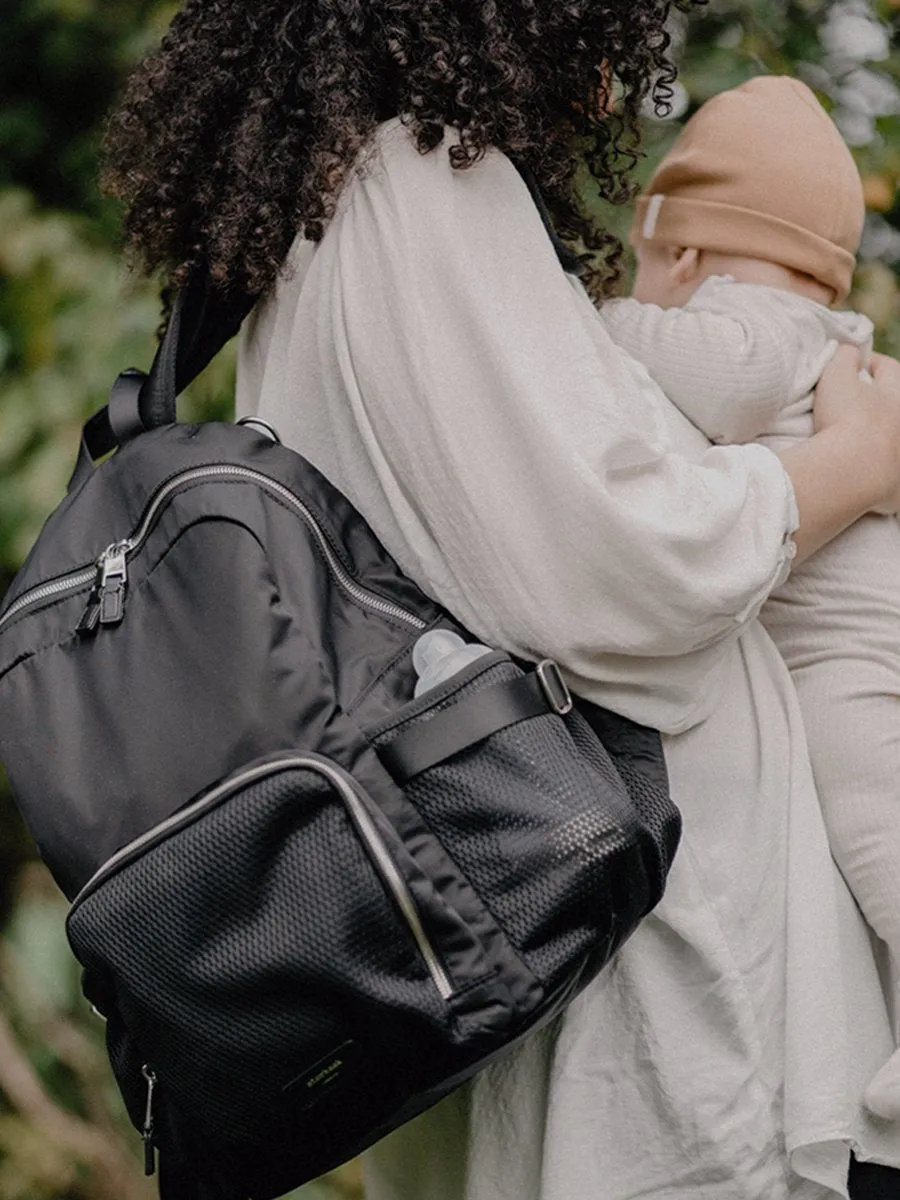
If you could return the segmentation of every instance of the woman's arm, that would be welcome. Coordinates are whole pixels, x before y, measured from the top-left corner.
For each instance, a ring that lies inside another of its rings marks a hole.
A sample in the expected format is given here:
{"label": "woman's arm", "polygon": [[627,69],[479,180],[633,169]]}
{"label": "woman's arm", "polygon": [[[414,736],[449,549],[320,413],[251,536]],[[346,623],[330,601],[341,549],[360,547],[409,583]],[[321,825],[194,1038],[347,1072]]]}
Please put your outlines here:
{"label": "woman's arm", "polygon": [[[289,362],[301,364],[292,387],[315,402],[296,404],[296,445],[310,444],[310,421],[322,420],[313,459],[359,506],[400,565],[479,637],[524,656],[557,658],[577,692],[672,732],[688,727],[716,702],[711,680],[727,649],[787,573],[797,517],[791,480],[777,455],[759,445],[710,447],[629,356],[616,348],[583,291],[562,273],[531,200],[512,164],[495,152],[469,171],[451,170],[445,147],[422,157],[401,128],[381,159],[353,188],[312,261],[309,310],[299,307]],[[798,478],[806,527],[813,529],[817,496]],[[859,496],[836,504],[838,525],[859,515]]]}
{"label": "woman's arm", "polygon": [[862,358],[856,348],[843,346],[827,370],[817,391],[814,411],[817,433],[808,441],[789,448],[779,455],[792,483],[801,521],[794,536],[798,562],[804,560],[867,512],[891,513],[900,511],[900,363],[885,356],[875,355],[869,368],[874,383],[859,379]]}

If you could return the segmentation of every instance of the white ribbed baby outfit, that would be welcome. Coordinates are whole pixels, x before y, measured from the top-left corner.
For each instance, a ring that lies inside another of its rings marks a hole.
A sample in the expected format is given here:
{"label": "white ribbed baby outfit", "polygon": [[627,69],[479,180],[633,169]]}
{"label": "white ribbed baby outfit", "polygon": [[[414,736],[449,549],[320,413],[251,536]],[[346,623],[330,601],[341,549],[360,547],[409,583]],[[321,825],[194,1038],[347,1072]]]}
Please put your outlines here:
{"label": "white ribbed baby outfit", "polygon": [[245,327],[239,365],[238,410],[260,413],[347,494],[406,572],[461,619],[481,641],[531,656],[555,656],[578,693],[662,730],[673,795],[684,813],[684,833],[665,897],[607,968],[556,1023],[366,1155],[368,1200],[822,1200],[845,1195],[848,1150],[900,1167],[900,1129],[869,1120],[860,1103],[862,1087],[893,1046],[868,932],[831,858],[807,755],[801,715],[788,670],[756,615],[771,591],[785,580],[797,517],[790,483],[778,459],[766,446],[711,446],[632,358],[616,346],[580,283],[562,270],[526,188],[512,164],[497,151],[468,171],[452,170],[445,145],[422,157],[400,122],[382,125],[366,173],[350,182],[321,244],[296,243],[287,274]]}
{"label": "white ribbed baby outfit", "polygon": [[[900,967],[900,524],[895,517],[868,515],[795,570],[767,601],[760,616],[790,668],[800,699],[813,768],[833,852],[870,926],[889,948],[894,987]],[[841,342],[871,353],[873,329],[869,319],[853,312],[834,312],[806,298],[777,289],[715,277],[705,282],[682,310],[619,300],[604,307],[603,322],[617,343],[645,364],[656,382],[703,433],[720,444],[756,440],[778,451],[813,435],[813,388]],[[900,1095],[900,1061],[892,1067]]]}

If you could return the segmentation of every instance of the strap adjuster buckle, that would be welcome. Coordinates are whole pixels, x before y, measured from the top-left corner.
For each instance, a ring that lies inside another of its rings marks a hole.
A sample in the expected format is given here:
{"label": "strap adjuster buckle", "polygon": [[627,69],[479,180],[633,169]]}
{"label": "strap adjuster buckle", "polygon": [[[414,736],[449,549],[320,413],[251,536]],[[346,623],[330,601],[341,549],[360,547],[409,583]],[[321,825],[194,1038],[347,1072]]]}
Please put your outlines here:
{"label": "strap adjuster buckle", "polygon": [[550,659],[545,659],[536,666],[536,675],[552,712],[564,717],[573,710],[574,704],[569,690],[556,663]]}

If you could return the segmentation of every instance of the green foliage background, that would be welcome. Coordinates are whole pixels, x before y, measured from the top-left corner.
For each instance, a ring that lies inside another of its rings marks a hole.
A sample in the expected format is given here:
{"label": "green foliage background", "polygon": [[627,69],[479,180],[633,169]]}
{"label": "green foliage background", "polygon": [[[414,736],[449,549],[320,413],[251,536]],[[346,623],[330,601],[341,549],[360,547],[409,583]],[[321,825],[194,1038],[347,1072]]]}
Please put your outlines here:
{"label": "green foliage background", "polygon": [[[84,417],[103,403],[110,383],[124,365],[148,365],[159,305],[152,285],[126,277],[119,262],[117,211],[96,191],[96,161],[101,123],[130,65],[161,35],[176,6],[161,0],[19,0],[0,9],[0,594],[20,564],[43,520],[62,495]],[[64,903],[34,857],[0,780],[0,1200],[149,1200],[154,1190],[141,1178],[135,1134],[127,1128],[102,1055],[102,1034],[79,997],[77,971],[63,938]],[[683,38],[682,115],[710,96],[763,70],[800,75],[815,87],[850,139],[866,182],[870,225],[852,304],[873,316],[882,348],[900,355],[900,0],[716,0],[678,33]],[[227,416],[233,367],[226,355],[194,388],[190,403],[197,414]],[[305,1200],[359,1196],[358,1171],[354,1167],[300,1191]],[[644,178],[675,135],[677,124],[648,120]],[[628,214],[602,209],[613,228],[624,231]]]}

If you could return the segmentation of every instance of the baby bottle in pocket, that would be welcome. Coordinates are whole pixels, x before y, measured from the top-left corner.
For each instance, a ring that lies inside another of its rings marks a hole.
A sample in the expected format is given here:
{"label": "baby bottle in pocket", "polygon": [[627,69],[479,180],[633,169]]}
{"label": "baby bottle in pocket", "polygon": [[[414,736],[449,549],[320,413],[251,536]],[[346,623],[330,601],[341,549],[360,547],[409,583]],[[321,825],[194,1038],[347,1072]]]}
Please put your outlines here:
{"label": "baby bottle in pocket", "polygon": [[418,677],[414,695],[418,697],[440,684],[480,657],[491,652],[490,648],[477,643],[466,643],[456,634],[448,630],[432,630],[422,635],[416,642],[413,649],[413,664]]}

